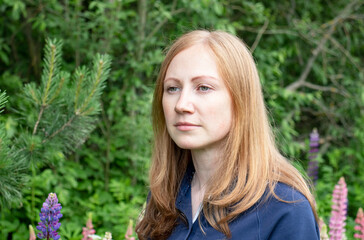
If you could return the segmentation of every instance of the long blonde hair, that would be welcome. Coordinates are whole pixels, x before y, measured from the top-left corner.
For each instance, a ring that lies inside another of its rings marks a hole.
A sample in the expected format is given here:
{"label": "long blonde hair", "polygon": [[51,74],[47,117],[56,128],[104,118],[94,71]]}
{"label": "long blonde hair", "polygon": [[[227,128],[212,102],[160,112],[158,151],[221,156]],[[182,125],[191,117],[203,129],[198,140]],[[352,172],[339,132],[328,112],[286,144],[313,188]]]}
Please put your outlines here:
{"label": "long blonde hair", "polygon": [[316,218],[316,214],[313,197],[306,182],[297,169],[292,166],[287,159],[282,156],[277,149],[268,119],[260,82],[255,63],[251,54],[243,42],[238,38],[226,32],[198,30],[187,33],[175,41],[168,51],[162,64],[156,84],[152,109],[152,116],[154,132],[154,148],[150,173],[150,195],[144,217],[137,227],[137,232],[140,239],[166,239],[171,233],[176,224],[180,214],[175,207],[175,203],[179,187],[188,164],[191,160],[190,151],[178,147],[170,137],[167,131],[162,105],[163,89],[163,83],[169,64],[178,53],[196,44],[203,44],[209,48],[214,55],[220,75],[224,81],[230,93],[233,107],[233,117],[232,126],[227,138],[220,165],[213,176],[205,193],[203,204],[203,213],[212,227],[230,237],[231,235],[228,223],[259,201],[268,188],[269,194],[278,197],[273,193],[276,182],[286,183],[303,194],[310,203]]}

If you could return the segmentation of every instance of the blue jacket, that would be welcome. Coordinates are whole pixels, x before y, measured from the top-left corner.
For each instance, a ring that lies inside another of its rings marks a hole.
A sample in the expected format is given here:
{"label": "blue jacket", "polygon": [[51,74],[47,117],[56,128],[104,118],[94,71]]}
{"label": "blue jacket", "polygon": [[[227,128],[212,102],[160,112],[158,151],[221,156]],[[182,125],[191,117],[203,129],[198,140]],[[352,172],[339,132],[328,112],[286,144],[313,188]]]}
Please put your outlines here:
{"label": "blue jacket", "polygon": [[[282,183],[278,183],[275,189],[275,193],[282,199],[289,201],[299,201],[292,203],[288,203],[282,202],[271,196],[267,201],[260,204],[258,203],[243,213],[230,223],[229,226],[232,236],[231,240],[318,240],[320,239],[318,226],[308,200],[300,193],[292,188]],[[198,219],[192,224],[191,191],[191,182],[194,170],[189,168],[186,173],[182,181],[176,201],[176,206],[186,217],[188,221],[188,225],[181,221],[175,228],[168,239],[173,240],[186,240],[205,239],[218,240],[226,239],[225,235],[211,227],[205,218],[202,211],[200,214],[200,222],[205,234],[201,230]]]}

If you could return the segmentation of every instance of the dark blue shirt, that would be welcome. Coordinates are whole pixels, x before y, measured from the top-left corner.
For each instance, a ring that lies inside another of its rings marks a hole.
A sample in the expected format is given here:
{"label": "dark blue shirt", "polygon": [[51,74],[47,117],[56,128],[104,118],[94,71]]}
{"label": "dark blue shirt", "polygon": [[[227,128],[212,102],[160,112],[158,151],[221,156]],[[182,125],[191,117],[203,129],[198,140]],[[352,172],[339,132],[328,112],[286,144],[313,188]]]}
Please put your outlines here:
{"label": "dark blue shirt", "polygon": [[[286,203],[278,200],[272,196],[266,201],[259,202],[229,223],[229,226],[232,236],[231,240],[320,240],[318,227],[310,205],[307,199],[300,193],[287,185],[282,183],[278,183],[275,189],[275,193],[282,199],[289,201],[298,201],[293,203]],[[188,221],[188,225],[181,221],[175,228],[168,239],[173,240],[184,240],[205,239],[218,240],[227,239],[225,235],[213,228],[206,220],[201,210],[200,215],[200,227],[198,218],[193,224],[192,221],[191,190],[192,170],[188,168],[180,187],[176,202],[176,206],[184,215]]]}

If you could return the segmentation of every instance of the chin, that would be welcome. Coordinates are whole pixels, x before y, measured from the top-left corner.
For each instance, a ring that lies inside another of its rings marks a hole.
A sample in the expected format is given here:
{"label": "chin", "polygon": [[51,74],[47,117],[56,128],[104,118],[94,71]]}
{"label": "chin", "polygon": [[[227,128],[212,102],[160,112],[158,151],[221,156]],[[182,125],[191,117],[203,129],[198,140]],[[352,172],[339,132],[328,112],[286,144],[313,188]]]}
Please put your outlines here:
{"label": "chin", "polygon": [[176,142],[176,144],[179,148],[189,150],[194,149],[194,147],[190,145],[186,144],[177,144]]}
{"label": "chin", "polygon": [[187,142],[178,142],[174,141],[177,146],[182,149],[191,150],[198,148],[199,147],[195,145],[195,144]]}

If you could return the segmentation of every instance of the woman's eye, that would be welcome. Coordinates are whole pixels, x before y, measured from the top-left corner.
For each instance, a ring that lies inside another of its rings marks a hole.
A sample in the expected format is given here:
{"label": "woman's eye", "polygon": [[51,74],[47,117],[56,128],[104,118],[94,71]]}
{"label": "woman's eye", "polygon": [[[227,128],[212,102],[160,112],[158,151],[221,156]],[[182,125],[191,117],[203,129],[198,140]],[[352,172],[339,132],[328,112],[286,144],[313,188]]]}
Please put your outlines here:
{"label": "woman's eye", "polygon": [[172,93],[176,92],[180,89],[177,87],[167,87],[167,92]]}
{"label": "woman's eye", "polygon": [[206,92],[210,90],[211,88],[207,86],[199,86],[198,89],[199,91]]}

